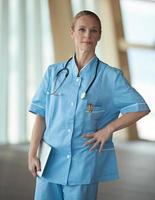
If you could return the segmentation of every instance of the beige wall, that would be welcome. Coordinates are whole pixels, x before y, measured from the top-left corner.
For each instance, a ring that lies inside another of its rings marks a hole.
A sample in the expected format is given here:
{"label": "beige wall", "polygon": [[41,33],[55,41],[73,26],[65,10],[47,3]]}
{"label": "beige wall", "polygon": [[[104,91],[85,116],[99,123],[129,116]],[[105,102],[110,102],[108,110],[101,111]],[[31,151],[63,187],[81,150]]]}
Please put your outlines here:
{"label": "beige wall", "polygon": [[100,16],[102,24],[102,35],[101,40],[98,46],[98,48],[99,56],[106,62],[114,66],[118,66],[120,65],[118,57],[117,47],[117,43],[116,38],[114,24],[112,16],[112,11],[111,7],[110,2],[109,0],[98,0],[97,3],[97,14]]}
{"label": "beige wall", "polygon": [[54,54],[55,62],[64,60],[71,56],[72,56],[74,50],[72,41],[70,37],[70,25],[72,20],[72,16],[70,0],[64,0],[66,1],[58,0],[49,0],[50,11],[51,19],[52,30],[53,40]]}

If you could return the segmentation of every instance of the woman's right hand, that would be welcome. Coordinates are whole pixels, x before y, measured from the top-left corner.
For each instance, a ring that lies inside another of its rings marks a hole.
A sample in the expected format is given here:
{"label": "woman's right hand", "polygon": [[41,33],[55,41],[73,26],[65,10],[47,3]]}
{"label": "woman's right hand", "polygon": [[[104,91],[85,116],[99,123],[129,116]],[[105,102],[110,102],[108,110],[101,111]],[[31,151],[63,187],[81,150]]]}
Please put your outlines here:
{"label": "woman's right hand", "polygon": [[37,171],[40,171],[41,169],[41,167],[39,159],[35,156],[36,157],[30,157],[28,163],[28,168],[31,173],[33,176],[34,177],[38,176],[37,175]]}

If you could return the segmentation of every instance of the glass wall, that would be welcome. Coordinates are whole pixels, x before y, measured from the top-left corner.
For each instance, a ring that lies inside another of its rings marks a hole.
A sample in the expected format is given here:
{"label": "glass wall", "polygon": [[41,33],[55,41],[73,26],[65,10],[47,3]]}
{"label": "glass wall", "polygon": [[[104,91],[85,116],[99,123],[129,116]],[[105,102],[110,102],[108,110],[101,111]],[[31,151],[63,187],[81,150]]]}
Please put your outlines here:
{"label": "glass wall", "polygon": [[28,114],[27,109],[34,92],[40,81],[44,70],[53,60],[52,47],[52,40],[50,26],[50,21],[48,9],[48,0],[22,0],[1,0],[0,3],[0,70],[0,96],[1,100],[0,107],[0,143],[16,143],[28,141],[33,121],[33,117],[27,117]]}
{"label": "glass wall", "polygon": [[121,5],[123,24],[125,36],[125,40],[127,44],[127,52],[131,76],[131,80],[132,84],[142,95],[150,106],[152,112],[148,116],[141,120],[137,124],[138,132],[140,139],[155,140],[155,132],[154,134],[155,126],[155,28],[154,24],[155,14],[155,2],[151,1],[129,0],[120,0]]}

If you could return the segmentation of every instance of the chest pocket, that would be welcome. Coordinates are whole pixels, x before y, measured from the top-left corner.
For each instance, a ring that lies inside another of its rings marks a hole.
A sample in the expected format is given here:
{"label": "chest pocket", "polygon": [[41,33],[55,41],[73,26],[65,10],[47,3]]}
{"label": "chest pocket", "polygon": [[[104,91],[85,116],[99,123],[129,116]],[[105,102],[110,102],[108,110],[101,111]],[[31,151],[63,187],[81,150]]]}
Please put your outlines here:
{"label": "chest pocket", "polygon": [[103,120],[104,115],[105,111],[103,107],[98,106],[94,106],[92,111],[91,112],[87,110],[85,110],[83,124],[83,130],[85,133],[88,132],[93,132],[97,130],[100,125],[101,120]]}

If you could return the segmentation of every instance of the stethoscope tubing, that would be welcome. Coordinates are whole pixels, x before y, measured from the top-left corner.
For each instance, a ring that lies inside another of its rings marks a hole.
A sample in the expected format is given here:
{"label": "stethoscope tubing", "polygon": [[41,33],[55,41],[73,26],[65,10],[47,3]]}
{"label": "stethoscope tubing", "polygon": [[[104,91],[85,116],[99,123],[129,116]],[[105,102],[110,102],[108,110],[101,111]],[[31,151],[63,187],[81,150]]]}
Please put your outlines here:
{"label": "stethoscope tubing", "polygon": [[[67,67],[69,62],[71,61],[72,57],[68,59],[65,65],[62,69],[57,72],[55,81],[54,85],[54,89],[52,93],[49,94],[51,95],[56,95],[57,90],[59,89],[67,78],[69,74],[69,69]],[[97,58],[97,63],[95,73],[95,75],[93,79],[87,88],[85,92],[82,93],[81,98],[81,99],[85,98],[88,92],[95,80],[97,76],[98,67],[99,67],[100,60]],[[65,70],[66,72],[65,76],[63,80],[57,88],[55,90],[57,80],[59,75],[62,71],[64,71]]]}

